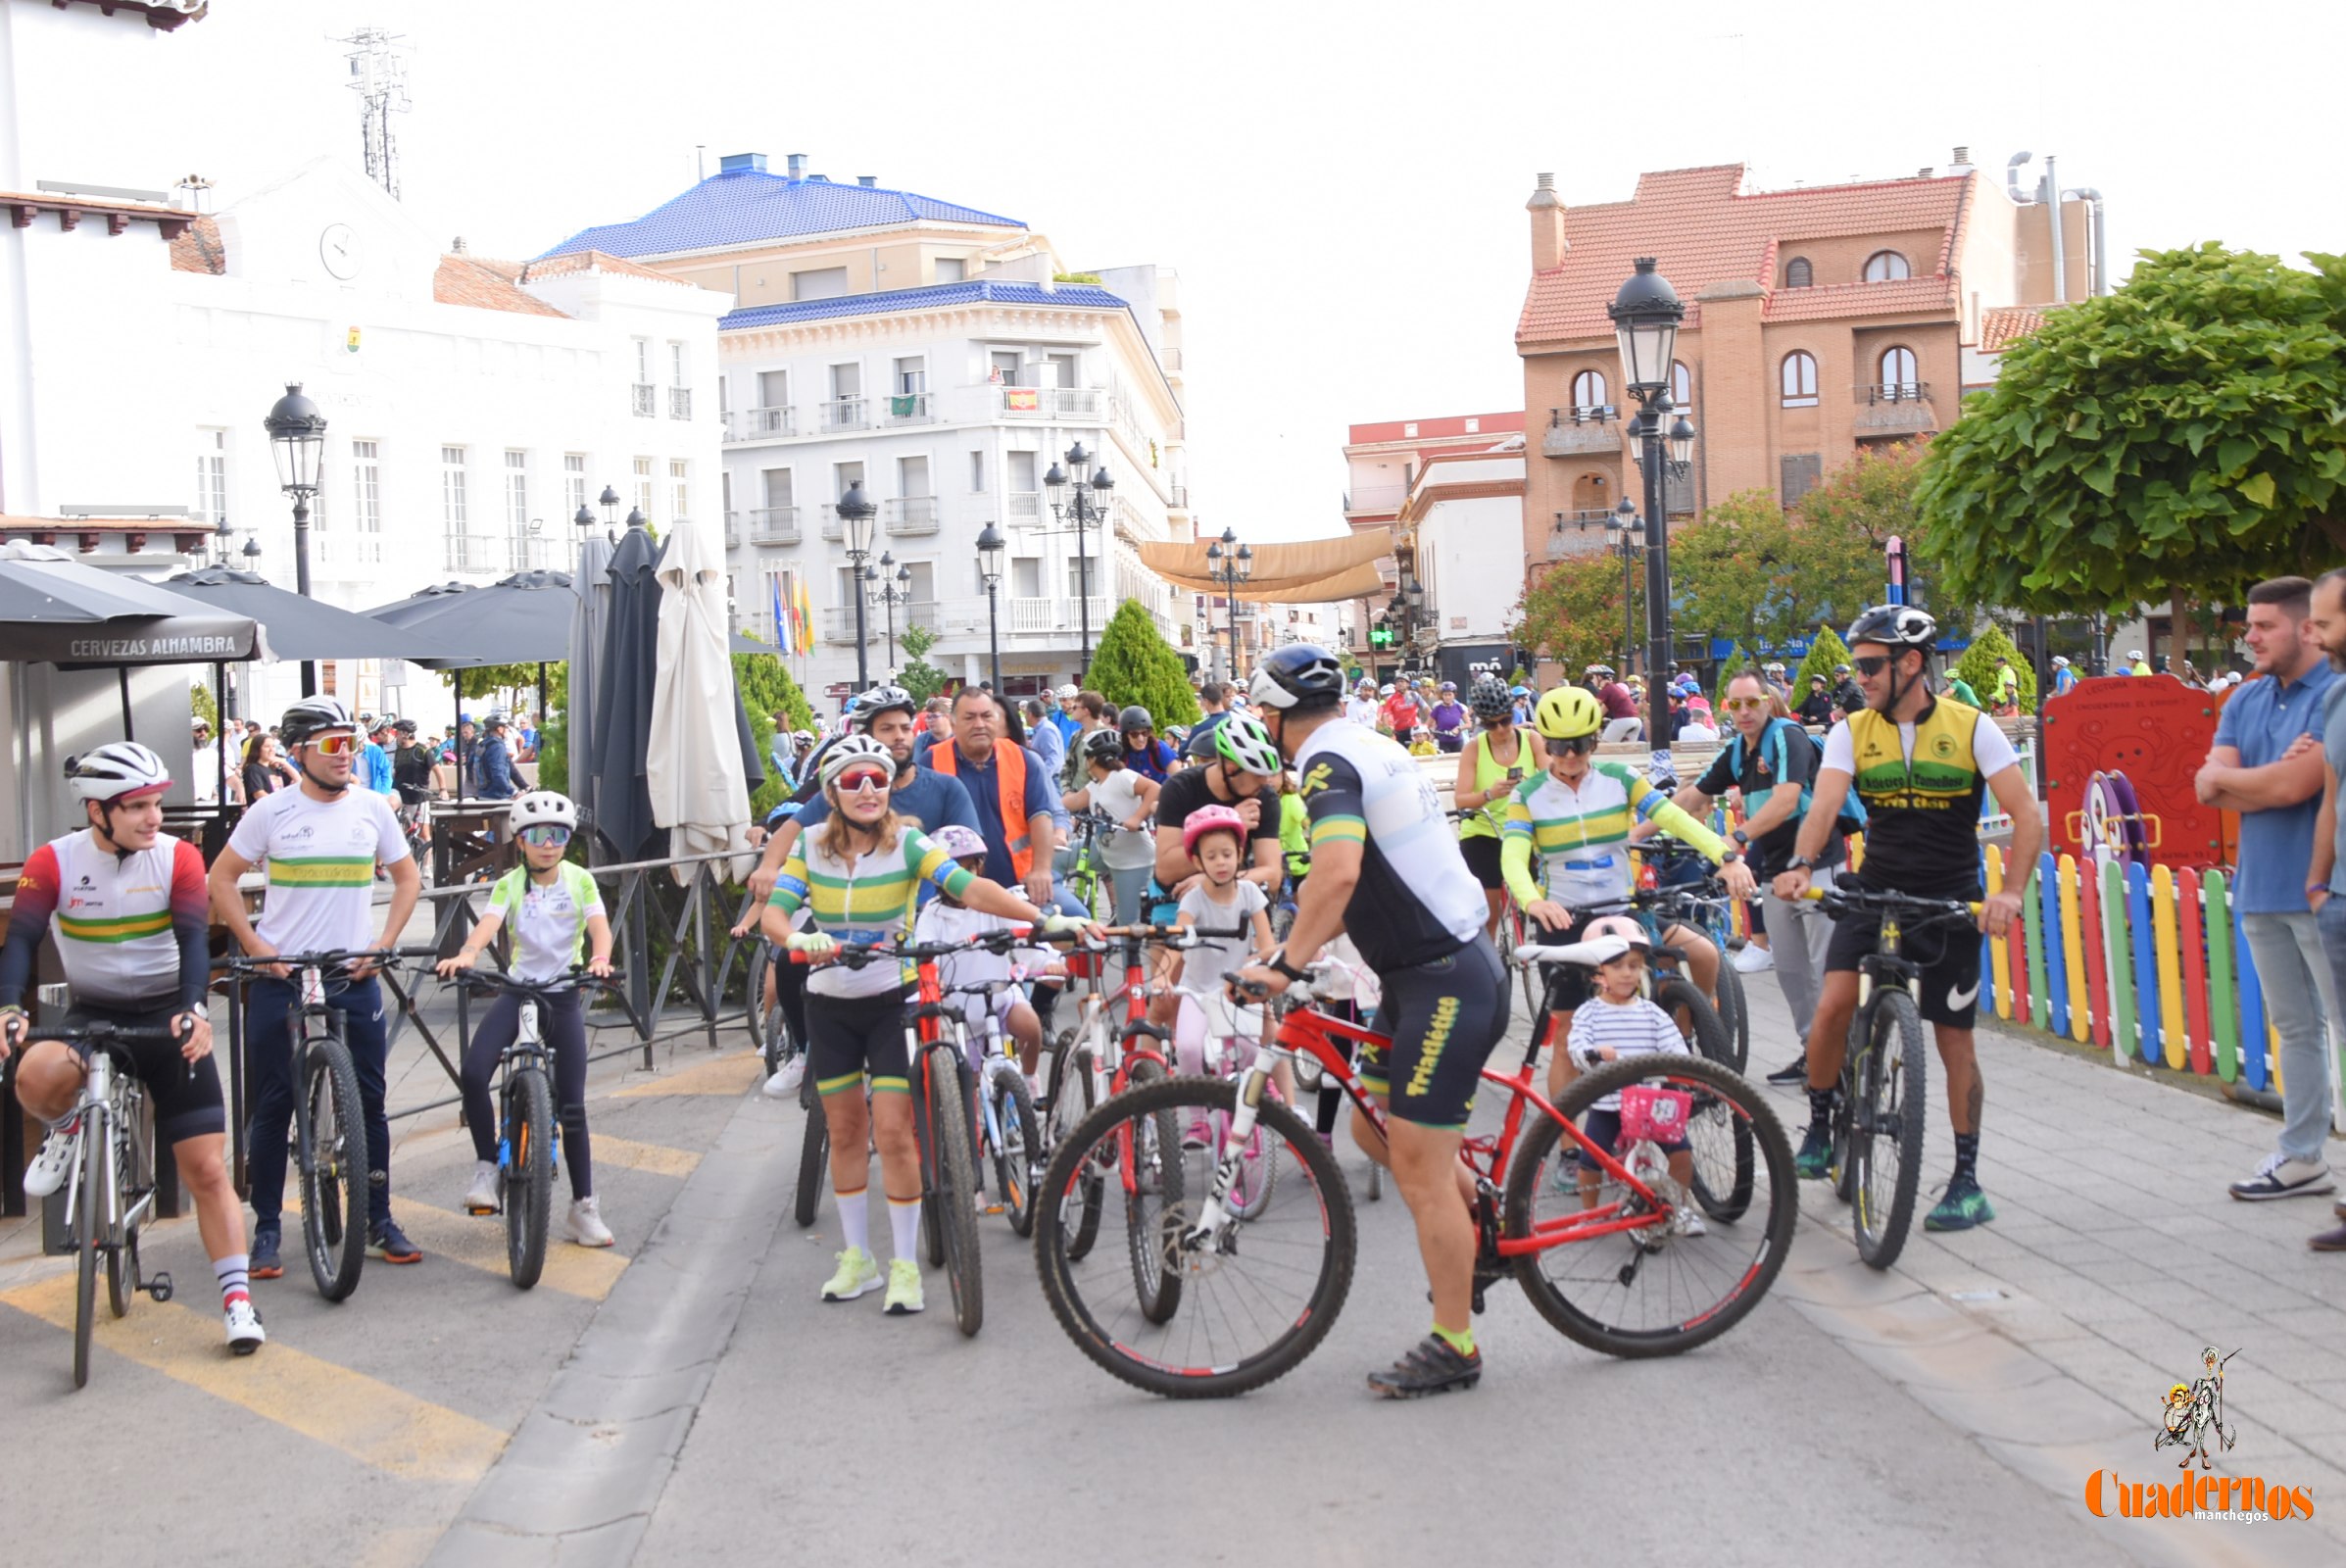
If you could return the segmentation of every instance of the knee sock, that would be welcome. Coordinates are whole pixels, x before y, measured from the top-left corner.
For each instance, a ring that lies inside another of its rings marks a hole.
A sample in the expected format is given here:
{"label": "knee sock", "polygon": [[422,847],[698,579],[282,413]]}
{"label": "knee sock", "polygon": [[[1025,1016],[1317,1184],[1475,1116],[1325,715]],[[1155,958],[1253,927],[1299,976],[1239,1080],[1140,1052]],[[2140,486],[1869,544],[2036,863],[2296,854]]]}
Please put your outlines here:
{"label": "knee sock", "polygon": [[1330,1138],[1345,1099],[1344,1090],[1324,1081],[1317,1093],[1315,1115],[1316,1130],[1322,1138]]}
{"label": "knee sock", "polygon": [[1954,1180],[1958,1182],[1969,1180],[1976,1183],[1976,1164],[1979,1135],[1975,1132],[1970,1134],[1958,1133],[1954,1139],[1956,1150]]}
{"label": "knee sock", "polygon": [[231,1306],[239,1299],[249,1299],[248,1253],[236,1253],[222,1256],[213,1260],[213,1267],[220,1289],[223,1310]]}
{"label": "knee sock", "polygon": [[852,1193],[835,1194],[840,1216],[840,1230],[844,1248],[868,1252],[868,1187]]}
{"label": "knee sock", "polygon": [[1048,1044],[1052,1034],[1051,1025],[1056,1004],[1060,995],[1060,987],[1054,983],[1038,983],[1034,987],[1030,1002],[1043,1028],[1043,1038]]}
{"label": "knee sock", "polygon": [[892,1197],[888,1200],[894,1257],[898,1259],[915,1259],[918,1248],[918,1226],[921,1201],[918,1198],[901,1200]]}
{"label": "knee sock", "polygon": [[1807,1092],[1811,1112],[1811,1129],[1830,1130],[1837,1101],[1837,1086],[1821,1090],[1812,1087]]}

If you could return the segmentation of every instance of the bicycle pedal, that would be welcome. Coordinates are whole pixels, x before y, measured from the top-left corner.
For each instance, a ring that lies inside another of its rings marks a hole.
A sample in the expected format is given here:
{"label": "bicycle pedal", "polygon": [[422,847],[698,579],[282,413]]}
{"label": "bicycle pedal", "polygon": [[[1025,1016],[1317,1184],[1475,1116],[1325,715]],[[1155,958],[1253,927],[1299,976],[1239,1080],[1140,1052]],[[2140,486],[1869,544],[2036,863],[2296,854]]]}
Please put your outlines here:
{"label": "bicycle pedal", "polygon": [[172,1281],[168,1271],[151,1276],[141,1287],[155,1303],[166,1303],[171,1299],[173,1293]]}
{"label": "bicycle pedal", "polygon": [[474,1216],[493,1217],[503,1212],[500,1206],[487,1206],[467,1205],[465,1212]]}

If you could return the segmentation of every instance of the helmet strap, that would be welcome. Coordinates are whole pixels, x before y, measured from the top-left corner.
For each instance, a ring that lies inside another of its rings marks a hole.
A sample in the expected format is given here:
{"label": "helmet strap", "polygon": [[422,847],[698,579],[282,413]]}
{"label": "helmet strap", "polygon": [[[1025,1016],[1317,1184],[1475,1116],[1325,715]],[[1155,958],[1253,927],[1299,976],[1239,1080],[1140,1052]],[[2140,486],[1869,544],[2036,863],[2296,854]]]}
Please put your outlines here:
{"label": "helmet strap", "polygon": [[309,742],[303,742],[303,755],[298,765],[304,780],[330,798],[338,798],[349,791],[352,779],[346,777],[339,785],[318,777],[309,767]]}

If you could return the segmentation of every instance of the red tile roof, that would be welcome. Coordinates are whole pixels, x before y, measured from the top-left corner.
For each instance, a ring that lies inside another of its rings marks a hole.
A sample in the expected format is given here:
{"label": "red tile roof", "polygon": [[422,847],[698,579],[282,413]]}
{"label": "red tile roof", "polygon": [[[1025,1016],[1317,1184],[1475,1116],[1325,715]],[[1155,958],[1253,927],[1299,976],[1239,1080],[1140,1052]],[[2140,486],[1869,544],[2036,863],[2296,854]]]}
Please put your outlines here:
{"label": "red tile roof", "polygon": [[171,266],[174,270],[215,275],[224,274],[224,249],[216,219],[210,216],[202,216],[170,241]]}
{"label": "red tile roof", "polygon": [[688,288],[698,286],[631,261],[599,251],[587,250],[532,261],[522,266],[515,280],[526,281],[587,271],[593,271],[643,278]]}
{"label": "red tile roof", "polygon": [[525,267],[520,263],[488,260],[461,254],[444,255],[435,275],[433,295],[437,302],[470,307],[567,318],[564,313],[516,286]]}
{"label": "red tile roof", "polygon": [[[1564,222],[1570,248],[1557,270],[1534,273],[1518,322],[1518,346],[1609,336],[1613,326],[1604,312],[1638,256],[1653,256],[1687,308],[1686,327],[1699,326],[1698,293],[1715,282],[1735,280],[1758,283],[1771,292],[1763,315],[1772,320],[1953,308],[1956,296],[1949,272],[1973,173],[1747,193],[1744,165],[1644,172],[1631,201],[1570,209]],[[1894,283],[1834,285],[1805,290],[1774,289],[1781,243],[1844,236],[1907,232],[1936,228],[1942,237],[1938,256],[1909,258],[1919,275]]]}
{"label": "red tile roof", "polygon": [[2060,307],[2051,305],[1999,307],[1985,310],[1980,313],[1979,349],[1982,352],[2002,352],[2014,341],[2032,334],[2042,326],[2047,313]]}

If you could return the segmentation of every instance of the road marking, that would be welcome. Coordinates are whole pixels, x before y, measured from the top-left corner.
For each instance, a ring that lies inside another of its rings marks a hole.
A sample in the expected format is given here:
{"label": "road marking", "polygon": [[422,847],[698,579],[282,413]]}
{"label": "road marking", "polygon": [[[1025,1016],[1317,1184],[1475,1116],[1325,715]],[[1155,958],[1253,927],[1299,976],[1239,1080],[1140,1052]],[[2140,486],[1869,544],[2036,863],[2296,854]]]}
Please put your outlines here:
{"label": "road marking", "polygon": [[758,1054],[746,1052],[706,1060],[671,1074],[656,1076],[614,1091],[611,1098],[638,1098],[690,1095],[738,1097],[763,1077],[763,1059]]}
{"label": "road marking", "polygon": [[676,1178],[688,1177],[699,1164],[702,1156],[692,1152],[615,1137],[596,1131],[591,1138],[592,1155],[597,1166],[607,1163]]}
{"label": "road marking", "polygon": [[[209,1310],[140,1300],[126,1319],[115,1320],[101,1307],[96,1330],[97,1346],[403,1479],[471,1484],[487,1471],[506,1446],[506,1435],[468,1416],[416,1397],[390,1385],[275,1343],[250,1357],[231,1357],[223,1348],[218,1316]],[[0,1296],[0,1302],[72,1333],[77,1281],[70,1272]]]}
{"label": "road marking", "polygon": [[[436,1256],[510,1280],[511,1272],[506,1253],[507,1232],[503,1215],[478,1216],[448,1211],[396,1196],[392,1200],[395,1219],[424,1252],[427,1261]],[[550,1209],[549,1235],[539,1286],[589,1300],[603,1301],[630,1261],[612,1250],[580,1248],[566,1240],[559,1202]],[[298,1218],[290,1218],[297,1239],[288,1253],[296,1264],[307,1258],[298,1236]],[[298,1216],[300,1206],[290,1192],[284,1207],[287,1216]],[[398,1267],[373,1258],[371,1267]]]}

